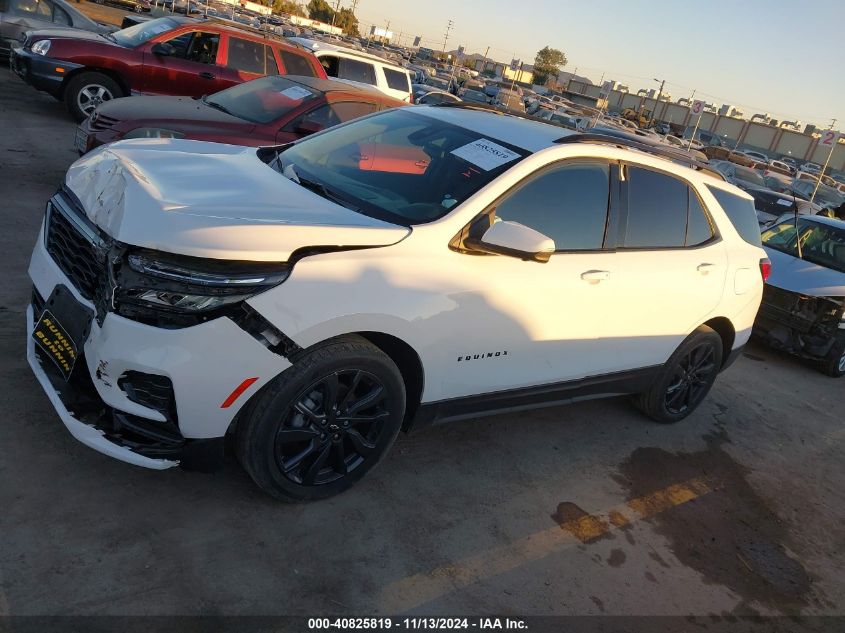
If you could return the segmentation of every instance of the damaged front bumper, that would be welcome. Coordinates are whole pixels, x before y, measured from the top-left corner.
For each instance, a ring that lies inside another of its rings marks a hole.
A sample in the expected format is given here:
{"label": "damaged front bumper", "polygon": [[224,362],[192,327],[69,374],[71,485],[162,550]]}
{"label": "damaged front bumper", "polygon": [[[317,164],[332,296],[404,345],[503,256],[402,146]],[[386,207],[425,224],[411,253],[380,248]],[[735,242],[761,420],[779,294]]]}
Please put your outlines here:
{"label": "damaged front bumper", "polygon": [[845,340],[845,321],[843,315],[845,311],[845,299],[838,297],[816,297],[781,289],[767,284],[764,289],[762,302],[754,326],[755,335],[764,339],[773,347],[807,358],[819,360],[827,358],[838,341]]}
{"label": "damaged front bumper", "polygon": [[[290,366],[289,360],[272,351],[228,317],[216,318],[195,326],[169,329],[141,323],[108,311],[102,319],[92,319],[73,370],[67,381],[47,354],[33,341],[33,331],[45,304],[57,287],[64,286],[78,303],[95,313],[96,304],[84,296],[46,250],[43,225],[30,260],[29,274],[33,283],[33,301],[27,311],[27,358],[32,369],[66,427],[74,437],[95,450],[125,462],[153,469],[164,469],[180,464],[190,468],[206,470],[223,456],[223,439],[240,407],[268,381]],[[232,405],[227,397],[248,378],[256,378]]]}

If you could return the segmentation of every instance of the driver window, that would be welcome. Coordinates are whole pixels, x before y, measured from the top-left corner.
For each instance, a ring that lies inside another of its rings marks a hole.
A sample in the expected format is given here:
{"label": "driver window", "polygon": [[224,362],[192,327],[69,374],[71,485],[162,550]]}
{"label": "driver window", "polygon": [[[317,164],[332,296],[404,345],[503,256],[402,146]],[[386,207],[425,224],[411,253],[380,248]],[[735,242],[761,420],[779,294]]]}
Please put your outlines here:
{"label": "driver window", "polygon": [[[553,239],[558,251],[598,250],[603,248],[608,214],[610,184],[609,165],[602,163],[578,162],[552,168],[529,180],[510,193],[491,210],[487,226],[497,221],[514,221],[540,232]],[[482,231],[486,228],[483,221],[479,227]]]}
{"label": "driver window", "polygon": [[167,41],[167,43],[173,46],[175,51],[172,57],[182,58],[188,61],[192,61],[205,64],[214,64],[216,60],[220,34],[189,31]]}

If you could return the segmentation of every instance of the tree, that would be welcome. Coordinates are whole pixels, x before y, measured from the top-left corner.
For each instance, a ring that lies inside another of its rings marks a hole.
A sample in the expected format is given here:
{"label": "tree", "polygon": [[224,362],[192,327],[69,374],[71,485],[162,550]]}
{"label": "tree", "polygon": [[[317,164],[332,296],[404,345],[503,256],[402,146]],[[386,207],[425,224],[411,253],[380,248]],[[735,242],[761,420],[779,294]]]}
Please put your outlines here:
{"label": "tree", "polygon": [[299,4],[292,0],[273,0],[272,7],[274,13],[304,16],[304,12]]}
{"label": "tree", "polygon": [[310,19],[327,23],[331,23],[334,11],[326,0],[310,0],[307,6],[308,15]]}
{"label": "tree", "polygon": [[560,72],[561,68],[567,64],[567,59],[565,55],[562,51],[546,46],[537,53],[535,57],[533,74],[535,83],[539,85],[545,85],[548,80],[556,78]]}
{"label": "tree", "polygon": [[334,25],[342,29],[344,34],[356,37],[360,37],[359,26],[358,19],[350,9],[342,8],[336,15]]}

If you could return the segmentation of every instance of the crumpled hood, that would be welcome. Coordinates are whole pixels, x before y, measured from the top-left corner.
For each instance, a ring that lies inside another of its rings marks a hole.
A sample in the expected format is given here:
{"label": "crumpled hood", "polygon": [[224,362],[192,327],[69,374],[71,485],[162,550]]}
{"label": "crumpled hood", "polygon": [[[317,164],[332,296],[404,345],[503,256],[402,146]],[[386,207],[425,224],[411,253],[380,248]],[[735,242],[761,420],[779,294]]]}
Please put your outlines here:
{"label": "crumpled hood", "polygon": [[236,125],[246,134],[254,125],[245,120],[211,107],[199,100],[188,97],[164,96],[136,96],[130,99],[118,99],[107,101],[98,107],[97,113],[121,121],[132,120],[139,128],[141,124],[147,125],[151,122],[168,125],[170,129],[180,130],[197,123],[217,127],[221,125]]}
{"label": "crumpled hood", "polygon": [[772,264],[772,271],[767,283],[781,289],[799,293],[810,296],[837,297],[845,297],[845,274],[793,256],[774,249],[764,247]]}
{"label": "crumpled hood", "polygon": [[296,249],[313,246],[386,246],[400,241],[410,233],[410,229],[365,216],[326,199],[292,182],[259,160],[254,148],[184,140],[156,139],[136,139],[107,145],[86,155],[71,166],[66,177],[66,186],[77,196],[89,218],[110,236],[124,243],[184,255],[222,259],[264,261],[286,261]]}

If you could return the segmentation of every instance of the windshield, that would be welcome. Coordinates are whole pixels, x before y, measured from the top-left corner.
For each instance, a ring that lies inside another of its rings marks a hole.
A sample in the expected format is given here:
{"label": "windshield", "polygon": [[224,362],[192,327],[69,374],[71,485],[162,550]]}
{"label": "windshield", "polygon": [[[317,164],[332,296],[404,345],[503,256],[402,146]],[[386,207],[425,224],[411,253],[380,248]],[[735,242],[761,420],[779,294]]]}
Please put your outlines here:
{"label": "windshield", "polygon": [[[845,229],[831,226],[800,217],[798,222],[803,259],[819,265],[836,270],[840,272],[845,272]],[[770,248],[787,253],[794,256],[798,257],[795,223],[794,219],[778,224],[763,232],[761,237],[764,245]]]}
{"label": "windshield", "polygon": [[116,32],[110,35],[119,45],[127,47],[135,47],[148,41],[154,37],[177,27],[179,23],[169,18],[159,18],[146,21]]}
{"label": "windshield", "polygon": [[479,101],[486,102],[488,97],[482,92],[477,91],[473,90],[466,90],[461,97],[465,100]]}
{"label": "windshield", "polygon": [[251,122],[264,124],[276,120],[300,106],[305,102],[317,96],[319,92],[281,76],[268,76],[234,86],[205,98],[204,102],[232,115]]}
{"label": "windshield", "polygon": [[429,222],[438,219],[517,163],[527,152],[497,139],[405,109],[395,109],[358,120],[299,142],[282,152],[272,165],[286,176],[335,200],[342,199],[360,213],[405,226]]}
{"label": "windshield", "polygon": [[[814,202],[835,207],[840,206],[845,198],[833,190],[821,184],[816,192]],[[815,181],[797,179],[793,182],[792,189],[803,195],[808,200],[811,198],[813,191],[816,187]]]}
{"label": "windshield", "polygon": [[449,82],[446,80],[434,77],[430,77],[426,79],[425,84],[434,87],[439,88],[443,90],[448,90],[449,86]]}

